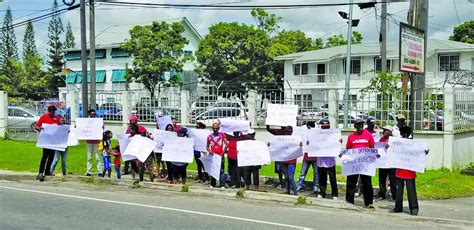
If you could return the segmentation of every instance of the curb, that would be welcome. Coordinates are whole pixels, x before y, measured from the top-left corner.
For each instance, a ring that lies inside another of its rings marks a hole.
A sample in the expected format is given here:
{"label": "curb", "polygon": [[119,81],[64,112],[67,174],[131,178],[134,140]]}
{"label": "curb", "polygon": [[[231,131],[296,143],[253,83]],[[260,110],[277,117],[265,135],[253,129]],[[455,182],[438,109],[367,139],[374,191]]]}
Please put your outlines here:
{"label": "curb", "polygon": [[[330,208],[343,209],[357,211],[362,211],[362,208],[346,202],[347,201],[339,200],[324,199],[312,197],[288,195],[264,192],[244,191],[242,198],[238,198],[237,193],[242,190],[226,188],[226,189],[189,186],[188,192],[181,192],[183,185],[178,185],[145,181],[138,184],[141,185],[135,189],[141,189],[158,190],[181,193],[190,193],[205,196],[213,196],[234,198],[238,199],[262,201],[298,205],[298,197],[305,197],[306,201],[305,205],[310,206],[316,206]],[[119,180],[115,179],[83,176],[69,175],[71,176],[59,176],[47,177],[46,181],[61,182],[78,182],[102,185],[112,185],[131,188],[133,187],[133,180]],[[7,172],[9,173],[0,172],[0,180],[17,181],[36,180],[37,174]]]}

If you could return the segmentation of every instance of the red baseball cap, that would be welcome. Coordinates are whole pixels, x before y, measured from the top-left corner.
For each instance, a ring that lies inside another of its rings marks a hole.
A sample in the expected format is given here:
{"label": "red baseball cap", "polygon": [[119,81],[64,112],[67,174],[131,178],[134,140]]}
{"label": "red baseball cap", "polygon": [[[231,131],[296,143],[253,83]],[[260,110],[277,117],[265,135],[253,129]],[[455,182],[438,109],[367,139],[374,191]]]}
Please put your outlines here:
{"label": "red baseball cap", "polygon": [[134,121],[138,122],[138,117],[136,116],[131,116],[129,119],[129,121]]}

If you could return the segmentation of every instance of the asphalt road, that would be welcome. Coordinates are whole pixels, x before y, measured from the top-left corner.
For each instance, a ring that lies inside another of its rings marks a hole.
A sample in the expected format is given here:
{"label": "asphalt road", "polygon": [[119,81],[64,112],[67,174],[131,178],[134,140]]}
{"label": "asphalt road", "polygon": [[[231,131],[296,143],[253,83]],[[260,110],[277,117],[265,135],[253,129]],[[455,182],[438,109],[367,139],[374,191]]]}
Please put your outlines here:
{"label": "asphalt road", "polygon": [[313,207],[304,207],[292,205],[250,201],[232,198],[193,196],[187,193],[166,192],[141,189],[130,189],[113,186],[106,186],[90,185],[70,182],[54,183],[0,181],[0,229],[138,229],[280,229],[430,229],[462,229],[471,227],[462,224],[433,221],[421,219],[404,214],[389,214],[381,215],[369,211],[361,212]]}

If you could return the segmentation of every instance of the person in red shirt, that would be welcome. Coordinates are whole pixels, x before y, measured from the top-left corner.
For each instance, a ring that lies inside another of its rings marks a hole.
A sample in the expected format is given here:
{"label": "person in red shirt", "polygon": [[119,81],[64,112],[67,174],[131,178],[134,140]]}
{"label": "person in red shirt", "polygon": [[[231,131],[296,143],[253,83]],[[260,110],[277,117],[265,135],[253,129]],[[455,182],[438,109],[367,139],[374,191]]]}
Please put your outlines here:
{"label": "person in red shirt", "polygon": [[[220,128],[220,124],[216,122],[217,123],[213,123],[212,128],[213,133],[208,136],[207,139],[207,149],[209,154],[216,154],[222,156],[220,174],[219,179],[220,187],[224,189],[225,189],[225,185],[224,170],[225,163],[224,152],[226,152],[228,147],[229,142],[228,141],[226,136],[224,132],[219,132]],[[211,187],[215,187],[216,185],[216,178],[212,177],[211,180]]]}
{"label": "person in red shirt", "polygon": [[[346,191],[346,201],[350,203],[354,204],[354,196],[356,191],[356,187],[359,177],[360,177],[364,193],[363,195],[364,199],[364,206],[369,209],[374,209],[373,202],[373,191],[371,179],[371,176],[358,174],[347,176]],[[351,133],[348,137],[346,145],[346,149],[369,148],[373,148],[375,144],[374,140],[372,136],[369,132],[363,130],[364,120],[360,119],[356,119],[354,126],[356,130],[355,132]]]}
{"label": "person in red shirt", "polygon": [[[387,199],[386,198],[387,190],[387,179],[388,177],[392,200],[395,200],[397,188],[396,189],[395,169],[393,168],[379,168],[378,178],[379,180],[379,191],[377,197],[381,200]],[[389,138],[392,134],[392,130],[394,129],[390,126],[386,126],[382,128],[383,132],[383,136],[379,139],[379,142],[384,143],[388,143],[389,139]]]}
{"label": "person in red shirt", "polygon": [[[101,140],[86,140],[87,161],[87,167],[86,176],[92,176],[92,156],[95,155],[95,156],[97,167],[99,177],[103,177],[102,170],[103,172],[102,164],[102,160],[101,153],[99,153],[98,146]],[[88,117],[91,118],[95,118],[96,116],[96,112],[94,109],[90,109],[89,111],[88,109]]]}
{"label": "person in red shirt", "polygon": [[[52,163],[54,158],[55,150],[43,148],[43,154],[40,162],[39,169],[39,173],[37,177],[37,180],[42,181],[44,181],[44,177],[50,175],[51,173],[50,171]],[[61,117],[55,114],[56,110],[56,106],[49,106],[46,113],[40,117],[34,127],[36,131],[41,132],[43,124],[52,124],[61,125]]]}
{"label": "person in red shirt", "polygon": [[232,188],[240,188],[241,186],[240,175],[242,170],[238,167],[237,156],[237,141],[243,140],[245,138],[244,137],[241,132],[233,132],[233,135],[226,135],[228,139],[229,144],[228,145],[227,151],[228,167],[228,171],[231,176],[231,184]]}
{"label": "person in red shirt", "polygon": [[172,118],[172,124],[175,132],[177,132],[182,128],[181,126],[177,124],[177,120],[176,118]]}
{"label": "person in red shirt", "polygon": [[[418,215],[419,209],[416,191],[416,185],[415,180],[416,176],[416,172],[410,170],[396,168],[396,178],[397,190],[396,194],[395,205],[393,212],[403,212],[403,196],[405,183],[407,188],[407,196],[411,215]],[[407,126],[400,127],[400,134],[402,138],[410,138],[412,132],[411,127]],[[425,150],[425,154],[429,154],[429,150]]]}

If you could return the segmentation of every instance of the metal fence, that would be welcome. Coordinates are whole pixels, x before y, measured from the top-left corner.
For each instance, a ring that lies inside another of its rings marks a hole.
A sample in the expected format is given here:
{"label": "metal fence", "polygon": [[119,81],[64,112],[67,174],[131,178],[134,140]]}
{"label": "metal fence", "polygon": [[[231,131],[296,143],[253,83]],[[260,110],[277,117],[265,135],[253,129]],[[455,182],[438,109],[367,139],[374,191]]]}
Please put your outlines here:
{"label": "metal fence", "polygon": [[454,92],[454,130],[471,129],[474,125],[474,92],[465,90],[458,90]]}

